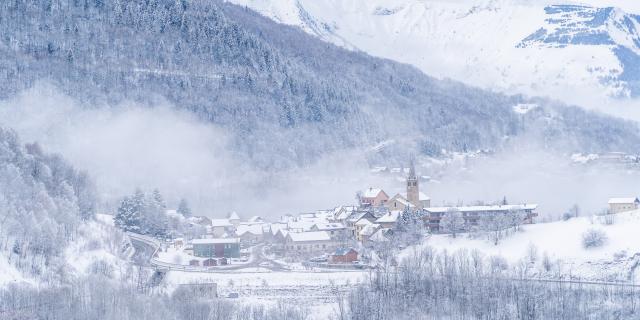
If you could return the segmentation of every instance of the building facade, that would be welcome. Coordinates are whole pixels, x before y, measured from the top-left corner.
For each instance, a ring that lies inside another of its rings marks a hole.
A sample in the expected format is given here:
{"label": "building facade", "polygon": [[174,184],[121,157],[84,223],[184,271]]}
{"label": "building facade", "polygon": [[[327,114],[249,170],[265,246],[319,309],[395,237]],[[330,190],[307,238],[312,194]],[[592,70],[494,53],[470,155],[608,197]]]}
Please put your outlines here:
{"label": "building facade", "polygon": [[194,256],[198,257],[213,258],[211,257],[220,258],[238,258],[240,255],[240,242],[238,238],[218,238],[214,239],[192,239],[193,251]]}
{"label": "building facade", "polygon": [[609,207],[609,214],[615,214],[623,212],[632,211],[636,210],[640,208],[640,200],[637,198],[613,198],[608,201]]}

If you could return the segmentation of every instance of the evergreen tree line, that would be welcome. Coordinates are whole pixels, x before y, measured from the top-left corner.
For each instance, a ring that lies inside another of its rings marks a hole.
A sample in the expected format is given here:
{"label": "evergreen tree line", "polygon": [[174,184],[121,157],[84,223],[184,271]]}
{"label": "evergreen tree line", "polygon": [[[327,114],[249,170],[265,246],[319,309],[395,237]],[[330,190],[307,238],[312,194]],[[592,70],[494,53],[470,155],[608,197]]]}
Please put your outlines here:
{"label": "evergreen tree line", "polygon": [[114,218],[114,222],[115,226],[125,231],[158,237],[165,237],[175,233],[181,234],[190,230],[185,226],[187,223],[181,218],[188,218],[192,216],[192,212],[186,199],[180,199],[176,212],[183,217],[170,216],[167,212],[167,206],[163,197],[158,188],[149,193],[145,193],[141,189],[137,189],[132,195],[124,197],[121,201]]}
{"label": "evergreen tree line", "polygon": [[[417,149],[422,153],[437,154],[443,149],[461,151],[496,148],[511,138],[530,132],[546,147],[560,147],[583,152],[615,150],[640,151],[640,136],[637,125],[539,99],[534,101],[521,97],[496,94],[445,80],[436,80],[409,66],[335,47],[294,28],[277,24],[245,8],[218,1],[184,0],[11,0],[0,3],[0,27],[4,35],[0,40],[0,97],[10,97],[44,79],[91,106],[103,106],[131,100],[153,106],[161,97],[199,117],[229,130],[237,153],[263,168],[280,168],[310,163],[325,153],[355,146],[359,147],[394,138],[398,141],[376,158],[404,157]],[[515,115],[512,106],[521,102],[536,102],[542,106],[524,115]]]}

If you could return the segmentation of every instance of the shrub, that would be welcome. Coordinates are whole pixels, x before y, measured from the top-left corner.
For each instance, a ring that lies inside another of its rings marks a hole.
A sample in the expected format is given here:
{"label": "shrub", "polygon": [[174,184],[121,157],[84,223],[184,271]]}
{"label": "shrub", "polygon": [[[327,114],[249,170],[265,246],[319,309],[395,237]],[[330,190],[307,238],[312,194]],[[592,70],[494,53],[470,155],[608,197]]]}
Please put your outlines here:
{"label": "shrub", "polygon": [[608,238],[605,232],[601,230],[589,229],[583,233],[582,237],[583,247],[586,249],[599,247],[605,244]]}

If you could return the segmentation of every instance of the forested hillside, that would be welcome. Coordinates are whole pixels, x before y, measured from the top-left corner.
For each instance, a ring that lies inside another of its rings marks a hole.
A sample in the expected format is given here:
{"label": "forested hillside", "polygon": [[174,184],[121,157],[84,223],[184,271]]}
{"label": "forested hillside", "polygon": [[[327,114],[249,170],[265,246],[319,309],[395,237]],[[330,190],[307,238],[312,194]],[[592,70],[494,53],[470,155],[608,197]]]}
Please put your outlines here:
{"label": "forested hillside", "polygon": [[[311,163],[325,153],[351,147],[371,146],[388,139],[399,141],[401,155],[405,152],[439,153],[442,148],[461,151],[482,148],[497,148],[511,137],[522,134],[521,119],[511,109],[524,98],[491,93],[449,81],[435,80],[408,66],[344,50],[316,39],[296,29],[277,24],[247,9],[217,1],[183,0],[39,0],[15,1],[0,3],[0,27],[4,31],[0,41],[0,96],[10,97],[38,81],[47,81],[91,107],[106,107],[125,101],[134,101],[152,106],[160,99],[166,99],[178,108],[192,111],[201,119],[226,128],[232,135],[232,150],[263,168],[280,168]],[[544,108],[528,115],[528,121],[548,147],[560,146],[582,151],[625,150],[640,151],[640,136],[636,125],[543,101]]]}
{"label": "forested hillside", "polygon": [[67,243],[78,236],[78,229],[84,220],[92,219],[96,208],[96,200],[94,184],[86,173],[77,171],[57,155],[44,154],[37,144],[23,145],[14,133],[0,128],[0,259],[7,259],[9,263],[25,274],[40,277],[60,277],[64,274],[53,268],[62,266],[64,262],[60,260]]}

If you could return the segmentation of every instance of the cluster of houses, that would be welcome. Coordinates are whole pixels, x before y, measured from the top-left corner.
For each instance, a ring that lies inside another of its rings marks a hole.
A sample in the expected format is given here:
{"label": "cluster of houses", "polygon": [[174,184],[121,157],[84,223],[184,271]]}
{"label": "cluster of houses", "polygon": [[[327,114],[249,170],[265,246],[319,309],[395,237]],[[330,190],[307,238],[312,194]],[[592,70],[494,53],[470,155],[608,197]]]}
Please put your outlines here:
{"label": "cluster of houses", "polygon": [[440,232],[440,221],[445,214],[453,210],[461,212],[464,219],[470,225],[476,223],[480,216],[487,214],[503,214],[516,210],[525,213],[523,223],[532,223],[537,205],[533,204],[448,207],[431,207],[430,198],[420,191],[420,182],[412,165],[408,172],[406,183],[406,192],[398,193],[391,197],[381,188],[368,188],[358,193],[359,204],[339,206],[333,209],[300,214],[296,216],[287,215],[274,222],[268,222],[257,216],[244,220],[234,212],[224,219],[211,219],[204,217],[191,217],[191,221],[206,228],[205,239],[192,239],[189,244],[194,256],[205,258],[233,258],[238,256],[241,248],[260,243],[270,244],[272,251],[286,257],[313,257],[323,254],[329,257],[332,263],[350,263],[358,259],[357,248],[372,247],[392,240],[399,222],[405,213],[417,213],[421,218],[426,229],[432,232]]}

